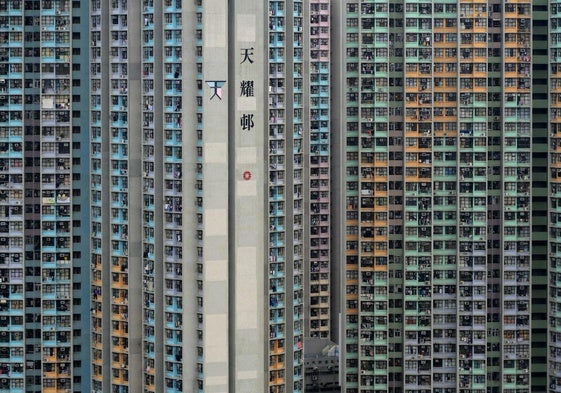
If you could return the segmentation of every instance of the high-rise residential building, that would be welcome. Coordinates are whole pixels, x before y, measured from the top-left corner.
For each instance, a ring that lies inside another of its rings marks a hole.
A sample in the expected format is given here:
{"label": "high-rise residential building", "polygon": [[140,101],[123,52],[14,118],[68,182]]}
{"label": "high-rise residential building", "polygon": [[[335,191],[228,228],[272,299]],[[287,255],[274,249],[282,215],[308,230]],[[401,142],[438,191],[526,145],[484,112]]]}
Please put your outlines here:
{"label": "high-rise residential building", "polygon": [[304,19],[309,20],[309,26],[305,26],[304,37],[308,37],[309,44],[303,48],[309,59],[309,67],[305,67],[304,94],[307,109],[304,113],[308,120],[305,126],[305,145],[309,143],[307,166],[304,170],[304,176],[310,189],[305,194],[309,199],[309,206],[304,219],[306,223],[305,241],[310,251],[304,255],[309,272],[305,277],[304,287],[308,294],[305,299],[305,318],[309,319],[304,332],[307,337],[330,338],[337,335],[338,327],[338,314],[330,312],[336,305],[332,292],[337,294],[338,270],[332,265],[331,250],[330,196],[331,184],[330,169],[331,135],[330,118],[331,98],[330,49],[331,45],[330,12],[330,2],[326,0],[309,2],[309,15]]}
{"label": "high-rise residential building", "polygon": [[[89,2],[90,9],[91,171],[92,357],[92,390],[98,392],[194,391],[194,386],[182,385],[196,377],[196,366],[204,364],[203,349],[198,345],[196,317],[203,307],[202,286],[197,289],[197,236],[195,172],[203,164],[197,161],[197,136],[202,123],[197,123],[197,87],[202,91],[202,83],[196,84],[202,49],[192,44],[200,38],[202,20],[195,17],[197,7],[194,1],[185,6],[179,1],[97,1]],[[187,37],[183,29],[190,29]],[[205,241],[201,233],[198,240]]]}
{"label": "high-rise residential building", "polygon": [[328,0],[300,1],[268,1],[268,40],[265,44],[267,52],[268,117],[266,121],[268,132],[268,153],[266,162],[268,166],[267,203],[269,225],[268,232],[268,275],[267,279],[269,342],[268,346],[269,392],[299,392],[303,390],[303,336],[329,338],[336,331],[338,315],[331,314],[332,272],[330,260],[330,82],[330,4]]}
{"label": "high-rise residential building", "polygon": [[0,392],[181,392],[303,392],[304,335],[340,342],[343,392],[517,392],[561,390],[561,353],[558,329],[559,253],[557,163],[561,60],[558,36],[560,4],[543,0],[435,0],[431,1],[327,0],[199,0],[130,1],[0,0]]}
{"label": "high-rise residential building", "polygon": [[[547,246],[547,135],[551,131],[551,220],[556,223],[555,173],[557,78],[557,35],[551,35],[550,59],[547,50],[547,26],[557,29],[557,5],[541,1],[442,1],[343,1],[333,9],[341,44],[334,47],[337,68],[333,77],[340,82],[340,106],[333,109],[343,136],[336,141],[340,153],[334,153],[345,171],[336,175],[343,189],[343,208],[333,214],[344,228],[342,288],[341,360],[343,392],[523,392],[559,389],[556,301],[557,230],[553,224]],[[550,299],[546,309],[548,253],[551,267]],[[546,87],[548,71],[552,73],[549,98]],[[549,320],[549,335],[545,321],[548,311],[554,314]]]}
{"label": "high-rise residential building", "polygon": [[83,44],[87,39],[87,8],[81,2],[64,0],[2,0],[0,4],[0,392],[59,392],[88,391],[90,386],[88,341],[89,313],[89,271],[87,259],[89,244],[88,182],[87,137],[88,126],[87,81],[88,70],[87,49]]}
{"label": "high-rise residential building", "polygon": [[[547,36],[548,40],[539,44],[544,64],[549,64],[548,68],[541,68],[539,77],[542,85],[540,91],[540,99],[549,104],[549,111],[535,111],[534,118],[539,116],[541,124],[548,126],[540,136],[544,141],[549,142],[541,157],[542,167],[547,169],[539,171],[534,171],[534,176],[539,174],[540,180],[548,187],[539,195],[545,200],[543,209],[548,212],[539,224],[548,226],[549,230],[540,240],[547,240],[547,247],[542,247],[543,253],[547,255],[546,263],[535,266],[548,272],[547,281],[543,282],[541,289],[547,301],[542,302],[541,309],[540,321],[547,320],[547,324],[540,326],[541,330],[548,332],[545,340],[547,347],[547,357],[547,389],[551,392],[557,392],[561,390],[561,347],[560,343],[561,335],[561,315],[559,311],[559,303],[561,299],[561,231],[560,198],[561,186],[559,182],[561,157],[559,153],[561,144],[560,136],[561,132],[561,40],[561,4],[557,1],[547,2],[549,7],[543,2],[541,11],[547,18],[549,23],[540,25],[541,38]],[[546,26],[550,28],[550,34],[545,30]],[[533,76],[538,77],[536,71]]]}
{"label": "high-rise residential building", "polygon": [[92,390],[96,392],[177,392],[182,391],[303,392],[303,335],[329,338],[338,331],[338,315],[331,313],[334,274],[330,261],[330,5],[328,0],[300,1],[152,1],[90,1],[91,178]]}
{"label": "high-rise residential building", "polygon": [[268,1],[268,9],[264,10],[268,16],[268,40],[261,47],[266,48],[267,57],[264,61],[268,71],[265,81],[268,87],[266,94],[268,116],[265,121],[268,149],[262,157],[266,157],[267,175],[265,182],[269,225],[267,229],[267,274],[265,287],[268,298],[268,313],[266,322],[269,331],[266,362],[269,389],[271,393],[290,391],[302,391],[303,377],[304,287],[305,260],[304,237],[306,223],[304,213],[307,207],[305,176],[305,154],[308,116],[305,112],[305,60],[304,47],[307,36],[304,32],[306,28],[304,2]]}

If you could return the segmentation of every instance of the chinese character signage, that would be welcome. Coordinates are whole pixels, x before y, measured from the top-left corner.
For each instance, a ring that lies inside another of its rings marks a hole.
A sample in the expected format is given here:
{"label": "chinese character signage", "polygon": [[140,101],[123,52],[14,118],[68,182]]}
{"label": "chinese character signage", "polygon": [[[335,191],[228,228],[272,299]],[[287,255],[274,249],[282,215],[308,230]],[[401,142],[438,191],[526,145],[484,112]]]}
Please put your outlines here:
{"label": "chinese character signage", "polygon": [[[241,60],[240,64],[246,69],[251,69],[254,62],[253,55],[254,57],[254,47],[248,48],[241,48]],[[240,97],[255,97],[255,88],[253,80],[242,80],[240,83]],[[251,131],[255,124],[253,119],[255,115],[252,113],[243,113],[240,118],[240,125],[242,131]]]}
{"label": "chinese character signage", "polygon": [[241,119],[241,124],[242,130],[246,130],[248,131],[252,129],[254,127],[253,114],[242,114]]}
{"label": "chinese character signage", "polygon": [[224,80],[215,80],[211,81],[206,81],[207,85],[211,88],[213,93],[212,94],[210,98],[211,101],[214,97],[216,97],[220,100],[222,100],[222,86],[227,82]]}

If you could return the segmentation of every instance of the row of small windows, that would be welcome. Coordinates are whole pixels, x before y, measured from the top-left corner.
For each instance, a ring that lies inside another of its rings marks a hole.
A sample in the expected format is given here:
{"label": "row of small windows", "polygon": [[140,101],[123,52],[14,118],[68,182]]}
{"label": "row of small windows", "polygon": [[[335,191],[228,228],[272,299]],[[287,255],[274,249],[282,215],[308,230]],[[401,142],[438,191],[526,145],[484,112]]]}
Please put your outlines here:
{"label": "row of small windows", "polygon": [[[404,8],[403,4],[372,4],[368,3],[359,5],[358,3],[348,3],[346,7],[347,13],[358,13],[360,9],[360,14],[371,14],[392,12],[401,13],[405,11],[407,13],[418,13],[422,15],[429,15],[433,13],[445,13],[456,14],[458,11],[458,3],[439,4],[407,3]],[[494,12],[496,13],[501,11],[501,4],[494,4],[488,9],[486,4],[460,4],[460,14],[469,17],[479,13]],[[513,4],[509,3],[504,4],[504,9],[505,13],[512,13],[516,12],[519,15],[530,15],[530,2]],[[561,9],[557,4],[552,4],[552,13],[557,14]]]}

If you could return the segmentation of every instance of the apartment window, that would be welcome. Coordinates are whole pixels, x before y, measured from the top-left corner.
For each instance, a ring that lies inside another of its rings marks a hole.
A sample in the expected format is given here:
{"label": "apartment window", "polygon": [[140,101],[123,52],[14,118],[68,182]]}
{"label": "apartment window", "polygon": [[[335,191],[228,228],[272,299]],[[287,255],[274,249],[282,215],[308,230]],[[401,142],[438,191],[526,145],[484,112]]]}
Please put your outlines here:
{"label": "apartment window", "polygon": [[445,82],[447,87],[456,87],[457,85],[457,79],[455,78],[445,78]]}
{"label": "apartment window", "polygon": [[358,33],[347,33],[347,42],[358,42]]}
{"label": "apartment window", "polygon": [[462,107],[461,109],[460,107],[460,117],[463,118],[469,118],[473,117],[473,109],[471,108],[466,108]]}
{"label": "apartment window", "polygon": [[487,34],[483,33],[477,33],[479,34],[475,34],[475,41],[478,42],[483,42],[483,43],[487,41]]}

